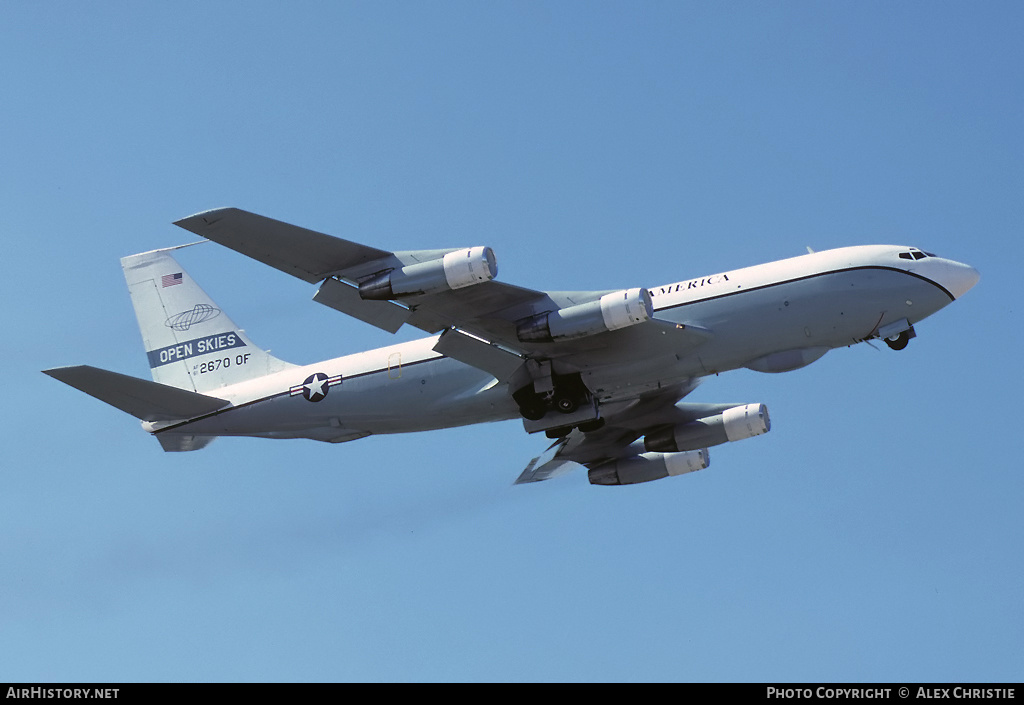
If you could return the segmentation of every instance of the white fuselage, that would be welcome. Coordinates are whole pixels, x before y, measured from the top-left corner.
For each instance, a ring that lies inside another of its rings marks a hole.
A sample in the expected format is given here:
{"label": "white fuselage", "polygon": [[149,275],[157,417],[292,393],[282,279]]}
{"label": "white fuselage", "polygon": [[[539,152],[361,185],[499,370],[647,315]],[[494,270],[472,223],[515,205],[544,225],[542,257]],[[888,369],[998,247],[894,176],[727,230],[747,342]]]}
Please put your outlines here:
{"label": "white fuselage", "polygon": [[[605,365],[597,352],[582,379],[601,403],[633,397],[649,389],[743,367],[772,372],[802,367],[831,349],[855,344],[904,319],[913,324],[938,311],[973,286],[978,273],[969,266],[938,257],[907,258],[909,247],[863,246],[831,250],[651,288],[656,319],[702,328],[709,334],[707,341],[686,355],[654,360],[636,350],[636,363],[624,365],[620,355],[610,355]],[[520,417],[507,387],[485,372],[434,352],[436,336],[298,367],[210,392],[233,403],[231,407],[187,423],[145,424],[149,431],[198,435],[235,435],[344,441],[372,434],[419,431]],[[315,375],[331,380],[304,387],[304,381]]]}

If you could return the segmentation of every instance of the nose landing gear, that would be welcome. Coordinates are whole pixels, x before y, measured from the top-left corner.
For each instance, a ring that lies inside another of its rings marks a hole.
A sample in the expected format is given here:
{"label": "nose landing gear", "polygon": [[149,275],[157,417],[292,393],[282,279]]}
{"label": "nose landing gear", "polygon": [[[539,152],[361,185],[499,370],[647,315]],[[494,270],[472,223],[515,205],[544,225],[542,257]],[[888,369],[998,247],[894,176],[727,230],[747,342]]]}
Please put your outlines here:
{"label": "nose landing gear", "polygon": [[902,350],[907,347],[910,340],[916,336],[916,332],[909,320],[903,319],[875,329],[869,338],[881,338],[887,346],[894,350]]}
{"label": "nose landing gear", "polygon": [[911,336],[909,331],[903,331],[895,335],[885,338],[884,339],[885,344],[893,350],[902,350],[908,346]]}

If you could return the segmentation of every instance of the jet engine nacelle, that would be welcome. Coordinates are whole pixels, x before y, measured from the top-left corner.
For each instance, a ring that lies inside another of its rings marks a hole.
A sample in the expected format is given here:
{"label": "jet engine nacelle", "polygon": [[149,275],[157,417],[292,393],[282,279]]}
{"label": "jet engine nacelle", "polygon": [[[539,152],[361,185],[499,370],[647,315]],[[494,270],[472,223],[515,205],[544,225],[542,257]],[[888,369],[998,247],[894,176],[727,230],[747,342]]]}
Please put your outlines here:
{"label": "jet engine nacelle", "polygon": [[389,300],[408,296],[462,288],[491,280],[497,275],[496,260],[492,249],[488,247],[476,247],[449,253],[438,259],[406,266],[377,274],[359,284],[359,294],[362,299],[379,300]]}
{"label": "jet engine nacelle", "polygon": [[653,315],[652,299],[647,289],[635,288],[607,294],[596,300],[529,317],[517,325],[517,334],[521,342],[551,342],[555,340],[582,337],[635,325],[649,320]]}
{"label": "jet engine nacelle", "polygon": [[646,453],[610,462],[590,470],[588,474],[589,483],[597,485],[626,485],[652,481],[666,477],[680,475],[706,468],[709,464],[709,455],[706,449],[675,453]]}
{"label": "jet engine nacelle", "polygon": [[727,442],[736,441],[767,433],[770,429],[770,420],[767,408],[764,404],[748,404],[729,409],[722,413],[677,426],[663,428],[646,434],[644,441],[645,449],[652,452],[671,453],[709,447]]}

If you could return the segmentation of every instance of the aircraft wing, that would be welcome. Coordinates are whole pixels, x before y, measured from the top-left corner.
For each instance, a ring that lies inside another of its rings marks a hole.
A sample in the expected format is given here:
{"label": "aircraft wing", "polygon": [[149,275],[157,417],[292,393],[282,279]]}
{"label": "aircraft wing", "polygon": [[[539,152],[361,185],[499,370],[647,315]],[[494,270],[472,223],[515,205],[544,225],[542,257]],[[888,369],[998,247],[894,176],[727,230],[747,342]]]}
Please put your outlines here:
{"label": "aircraft wing", "polygon": [[453,326],[484,329],[490,327],[480,321],[500,321],[507,317],[499,313],[545,298],[545,293],[492,281],[454,291],[445,291],[405,298],[401,303],[389,300],[366,300],[360,297],[357,284],[377,272],[433,261],[458,250],[447,249],[392,252],[360,244],[279,221],[235,208],[222,208],[203,212],[175,222],[180,227],[311,283],[324,283],[314,300],[393,332],[406,322],[428,332],[435,333]]}
{"label": "aircraft wing", "polygon": [[437,347],[441,353],[487,371],[504,381],[529,358],[560,360],[569,368],[579,370],[621,363],[628,351],[642,349],[649,360],[685,354],[710,338],[709,330],[651,319],[641,324],[553,342],[524,342],[516,331],[523,320],[599,301],[609,291],[559,292],[538,291],[488,279],[465,287],[374,300],[365,298],[358,287],[377,276],[397,270],[409,272],[460,250],[385,251],[234,208],[223,208],[203,212],[178,221],[174,224],[313,284],[322,282],[314,300],[393,333],[406,323],[430,333],[445,332]]}
{"label": "aircraft wing", "polygon": [[679,425],[717,414],[740,405],[736,403],[716,404],[687,403],[678,401],[697,387],[698,379],[690,383],[644,395],[631,402],[608,408],[603,416],[606,424],[596,431],[584,433],[577,429],[554,443],[540,456],[533,459],[514,484],[522,484],[550,479],[561,475],[578,466],[593,468],[608,462],[644,453],[643,443],[639,441],[646,431],[659,426]]}
{"label": "aircraft wing", "polygon": [[176,225],[306,281],[316,283],[337,272],[356,267],[367,262],[385,258],[392,253],[296,226],[235,208],[222,208],[199,213],[175,222]]}

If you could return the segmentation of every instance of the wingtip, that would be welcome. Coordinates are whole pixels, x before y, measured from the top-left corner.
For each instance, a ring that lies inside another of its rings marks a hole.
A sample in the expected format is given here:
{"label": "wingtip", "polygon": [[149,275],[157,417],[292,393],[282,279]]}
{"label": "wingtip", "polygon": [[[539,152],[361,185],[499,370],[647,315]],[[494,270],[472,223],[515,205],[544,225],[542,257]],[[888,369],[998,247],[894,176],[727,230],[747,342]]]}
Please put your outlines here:
{"label": "wingtip", "polygon": [[41,370],[42,373],[59,381],[66,383],[64,377],[70,374],[74,374],[75,371],[88,366],[82,365],[73,365],[69,366],[63,366]]}
{"label": "wingtip", "polygon": [[173,222],[173,224],[195,233],[200,234],[199,229],[210,226],[224,217],[228,213],[239,209],[232,207],[220,207],[199,212],[185,217]]}

